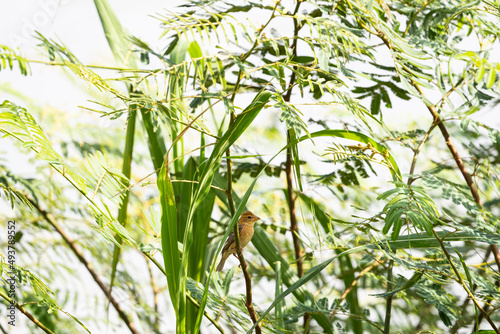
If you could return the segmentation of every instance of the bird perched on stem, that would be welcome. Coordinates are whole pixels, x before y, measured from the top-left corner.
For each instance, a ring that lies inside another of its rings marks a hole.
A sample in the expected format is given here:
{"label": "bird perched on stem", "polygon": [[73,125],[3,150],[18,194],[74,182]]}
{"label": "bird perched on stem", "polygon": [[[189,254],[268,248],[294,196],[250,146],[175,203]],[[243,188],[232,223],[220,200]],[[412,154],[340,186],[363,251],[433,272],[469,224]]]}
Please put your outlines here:
{"label": "bird perched on stem", "polygon": [[[254,231],[254,223],[260,219],[260,218],[249,211],[244,211],[238,221],[238,227],[240,243],[241,249],[247,245],[253,237]],[[216,269],[218,271],[222,270],[226,261],[228,257],[232,254],[237,258],[236,249],[236,244],[235,240],[234,231],[232,231],[225,243],[221,253],[222,257]]]}

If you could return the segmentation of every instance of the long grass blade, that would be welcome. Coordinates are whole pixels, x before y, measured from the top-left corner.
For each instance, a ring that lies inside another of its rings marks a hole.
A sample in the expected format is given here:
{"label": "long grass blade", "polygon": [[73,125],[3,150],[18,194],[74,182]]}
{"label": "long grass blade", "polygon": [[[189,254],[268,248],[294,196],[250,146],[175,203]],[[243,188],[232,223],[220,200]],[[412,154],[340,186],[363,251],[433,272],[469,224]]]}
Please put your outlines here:
{"label": "long grass blade", "polygon": [[[177,240],[177,215],[175,199],[172,183],[168,171],[167,166],[163,165],[158,180],[158,187],[160,194],[162,213],[162,220],[161,230],[163,255],[169,294],[177,316],[177,320],[181,318],[178,312],[182,312],[180,302],[178,296],[179,287],[180,255]],[[177,325],[178,332],[183,328],[181,323],[178,320]]]}

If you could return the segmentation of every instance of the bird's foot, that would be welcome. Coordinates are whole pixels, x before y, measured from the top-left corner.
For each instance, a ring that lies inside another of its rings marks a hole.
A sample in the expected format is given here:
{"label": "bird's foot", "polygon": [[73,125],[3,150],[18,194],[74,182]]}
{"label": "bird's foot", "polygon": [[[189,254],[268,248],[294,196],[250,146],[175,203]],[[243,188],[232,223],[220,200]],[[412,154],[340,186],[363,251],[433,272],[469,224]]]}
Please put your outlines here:
{"label": "bird's foot", "polygon": [[[245,269],[248,269],[248,263],[245,259]],[[241,268],[241,264],[237,267]]]}

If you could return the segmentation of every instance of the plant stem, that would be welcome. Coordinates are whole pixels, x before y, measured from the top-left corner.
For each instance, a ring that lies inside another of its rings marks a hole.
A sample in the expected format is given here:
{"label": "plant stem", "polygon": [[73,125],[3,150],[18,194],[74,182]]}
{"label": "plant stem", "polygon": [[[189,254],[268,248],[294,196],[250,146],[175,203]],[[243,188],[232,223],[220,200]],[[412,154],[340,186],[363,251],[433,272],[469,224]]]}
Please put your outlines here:
{"label": "plant stem", "polygon": [[[451,137],[444,123],[435,107],[431,106],[426,106],[433,118],[433,124],[437,124],[441,132],[447,146],[455,161],[457,166],[466,182],[476,203],[480,207],[482,207],[482,200],[470,174],[468,173],[460,156],[451,139]],[[377,29],[376,35],[380,38],[389,49],[393,50],[390,40],[381,30]],[[494,256],[498,268],[500,271],[500,251],[496,245],[491,245],[490,248]],[[425,97],[424,93],[420,86],[415,81],[411,80],[412,87],[415,87],[420,94]],[[471,293],[465,285],[466,292]],[[495,328],[493,323],[489,323]],[[481,310],[480,306],[476,304]]]}
{"label": "plant stem", "polygon": [[[445,140],[446,144],[454,159],[461,173],[470,189],[472,195],[475,201],[478,205],[482,206],[482,202],[476,187],[473,181],[471,175],[467,171],[463,162],[454,145],[451,140],[451,137],[448,132],[446,127],[438,113],[435,107],[427,106],[429,111],[433,117],[433,123],[438,126]],[[419,85],[412,81],[412,85],[417,89],[422,96],[426,96]]]}
{"label": "plant stem", "polygon": [[[467,171],[463,162],[454,145],[451,140],[451,136],[450,136],[444,123],[434,107],[430,106],[426,106],[431,114],[432,114],[435,124],[437,124],[445,140],[446,144],[454,159],[459,169],[467,184],[476,203],[479,207],[483,206],[479,193],[475,185],[471,176]],[[494,256],[495,261],[499,270],[500,270],[500,252],[497,245],[492,244],[490,247],[492,252]],[[412,81],[412,85],[423,95],[421,96],[425,96],[420,86]]]}
{"label": "plant stem", "polygon": [[[415,170],[417,159],[420,152],[424,144],[428,139],[429,138],[431,133],[434,129],[437,123],[433,122],[430,127],[428,131],[425,134],[421,141],[417,147],[414,151],[414,154],[409,172],[410,175],[413,175]],[[407,184],[410,186],[413,182],[415,180],[413,177],[409,177]]]}
{"label": "plant stem", "polygon": [[[281,0],[280,0],[276,2],[276,3],[272,13],[268,21],[258,29],[257,35],[253,44],[247,52],[242,55],[239,59],[239,60],[242,64],[248,57],[252,55],[252,53],[257,46],[259,42],[259,39],[261,35],[264,30],[274,18],[276,10]],[[240,83],[243,73],[242,69],[240,68],[238,72],[237,78],[231,98],[231,103],[234,103],[234,100],[237,92],[239,88]],[[233,112],[231,116],[234,116]]]}
{"label": "plant stem", "polygon": [[[290,231],[292,235],[293,242],[297,267],[297,273],[299,278],[304,275],[302,252],[300,242],[298,235],[298,228],[295,207],[295,202],[293,184],[293,168],[291,140],[291,135],[293,135],[290,130],[287,130],[287,145],[285,170],[287,185],[287,189],[288,199],[287,197],[290,220]],[[293,37],[291,48],[292,57],[297,57],[297,38],[300,28],[299,23],[295,15],[297,14],[300,7],[301,1],[298,0],[292,16],[294,16],[293,21],[294,28]],[[296,78],[296,67],[292,72],[288,86],[288,89],[283,97],[283,100],[288,103],[291,99],[292,91]],[[303,326],[307,334],[309,331],[307,327],[310,320],[310,315],[307,313],[304,314],[304,322]]]}
{"label": "plant stem", "polygon": [[[50,334],[54,334],[54,332],[53,332],[38,320],[21,305],[18,303],[14,303],[15,307],[19,310],[29,319],[37,326],[45,332]],[[6,300],[8,304],[13,304],[13,302],[10,297],[9,297],[2,291],[0,291],[0,296]]]}
{"label": "plant stem", "polygon": [[160,320],[158,314],[159,314],[158,309],[159,311],[158,304],[158,298],[159,290],[156,284],[150,261],[146,261],[150,278],[151,283],[151,287],[153,295],[153,308],[155,312],[153,324],[154,328],[158,333],[159,331],[159,322]]}
{"label": "plant stem", "polygon": [[[243,272],[244,277],[245,281],[246,293],[246,300],[245,305],[254,325],[258,320],[252,301],[252,288],[251,277],[248,271],[247,265],[242,251],[241,246],[239,234],[239,229],[238,224],[235,224],[233,232],[235,237],[236,251],[237,256],[240,262],[240,266]],[[229,147],[226,152],[227,170],[227,184],[226,195],[228,199],[228,203],[230,211],[232,216],[234,216],[236,210],[235,209],[234,203],[232,195],[232,168],[233,164],[232,159],[227,158],[231,156],[230,149]],[[260,323],[256,326],[255,331],[257,334],[261,334],[261,327]],[[234,121],[235,115],[231,112],[231,118],[229,126],[230,127]]]}
{"label": "plant stem", "polygon": [[[384,325],[384,334],[390,334],[390,324],[392,312],[392,305],[393,295],[387,297],[386,304],[386,311]],[[389,259],[388,267],[387,272],[388,270],[387,277],[387,292],[393,291],[392,290],[393,268],[393,266],[394,261]]]}
{"label": "plant stem", "polygon": [[[125,148],[123,154],[122,173],[127,179],[127,187],[130,185],[131,171],[135,133],[135,128],[137,112],[137,106],[132,105],[129,110],[129,116],[127,124]],[[109,287],[109,292],[111,295],[118,264],[121,252],[122,239],[119,235],[115,235],[116,243],[113,251],[112,270]],[[127,212],[130,194],[130,190],[125,191],[118,212],[118,221],[124,228],[127,221]]]}

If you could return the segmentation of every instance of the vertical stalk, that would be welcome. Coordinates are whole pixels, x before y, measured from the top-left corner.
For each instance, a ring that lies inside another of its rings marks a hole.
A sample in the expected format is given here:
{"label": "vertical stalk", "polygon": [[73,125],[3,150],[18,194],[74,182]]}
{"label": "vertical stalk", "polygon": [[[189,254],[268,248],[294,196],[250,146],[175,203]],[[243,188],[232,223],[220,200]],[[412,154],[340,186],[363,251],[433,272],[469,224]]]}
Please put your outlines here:
{"label": "vertical stalk", "polygon": [[[245,305],[254,325],[258,319],[255,310],[253,306],[252,297],[252,288],[251,277],[248,271],[247,266],[241,247],[240,241],[238,224],[235,224],[233,231],[235,237],[236,251],[244,277],[245,281],[246,293],[246,300]],[[236,210],[235,209],[234,203],[232,195],[232,168],[233,164],[232,159],[229,159],[230,155],[230,148],[228,148],[226,152],[227,170],[227,184],[226,195],[228,199],[228,203],[231,214],[234,216]],[[256,326],[255,331],[257,334],[261,334],[261,327],[260,323]],[[229,127],[233,124],[235,117],[234,113],[231,113],[231,117]]]}
{"label": "vertical stalk", "polygon": [[[386,310],[384,326],[384,334],[390,334],[390,325],[392,310],[392,303],[393,297],[392,295],[387,298],[386,303]],[[393,267],[393,260],[390,260],[388,264],[387,283],[387,292],[392,291]]]}
{"label": "vertical stalk", "polygon": [[[288,205],[290,220],[290,231],[292,235],[293,242],[297,267],[297,273],[300,279],[304,274],[303,267],[302,251],[298,234],[298,229],[295,208],[295,201],[293,185],[293,171],[292,167],[293,165],[291,141],[291,135],[293,135],[290,130],[287,130],[287,144],[285,172],[286,174],[288,201]],[[298,20],[294,16],[293,20],[294,29],[293,40],[291,47],[292,57],[297,57],[297,38],[300,28]],[[292,93],[292,89],[296,79],[296,72],[292,70],[292,72],[286,93],[283,97],[283,100],[288,103],[290,101]],[[306,313],[304,316],[304,328],[306,329],[306,333],[308,332],[307,327],[310,319],[310,315]],[[301,1],[298,0],[292,15],[295,16],[297,14],[300,7]],[[296,66],[293,70],[297,70]]]}
{"label": "vertical stalk", "polygon": [[[137,112],[137,105],[131,105],[129,109],[129,117],[127,123],[125,148],[124,149],[122,167],[122,173],[129,181],[131,176],[131,169],[135,132],[135,127]],[[127,213],[130,191],[128,188],[130,182],[128,181],[121,204],[118,211],[118,222],[123,226],[125,226],[127,217]],[[112,269],[110,281],[109,292],[110,294],[112,291],[117,267],[121,251],[121,248],[116,245],[115,244],[113,252]],[[118,244],[122,245],[122,238],[116,234],[115,238]]]}

